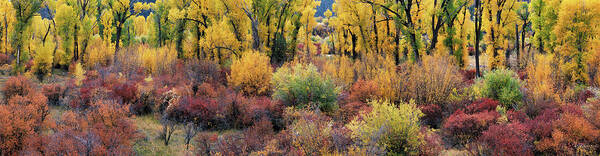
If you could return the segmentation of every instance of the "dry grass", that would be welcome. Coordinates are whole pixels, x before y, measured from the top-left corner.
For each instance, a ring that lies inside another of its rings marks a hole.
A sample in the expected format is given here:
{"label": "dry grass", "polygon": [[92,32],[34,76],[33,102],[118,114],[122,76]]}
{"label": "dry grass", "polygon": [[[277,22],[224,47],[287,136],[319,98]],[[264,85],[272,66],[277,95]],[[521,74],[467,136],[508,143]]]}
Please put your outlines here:
{"label": "dry grass", "polygon": [[[184,141],[184,134],[181,128],[176,129],[170,141],[168,146],[165,146],[163,140],[158,136],[162,130],[162,126],[156,118],[152,115],[141,116],[133,117],[135,124],[143,137],[137,141],[134,146],[134,151],[139,155],[161,155],[159,156],[168,155],[191,155],[191,151],[187,150]],[[193,142],[190,146],[190,150],[194,149],[193,148]]]}

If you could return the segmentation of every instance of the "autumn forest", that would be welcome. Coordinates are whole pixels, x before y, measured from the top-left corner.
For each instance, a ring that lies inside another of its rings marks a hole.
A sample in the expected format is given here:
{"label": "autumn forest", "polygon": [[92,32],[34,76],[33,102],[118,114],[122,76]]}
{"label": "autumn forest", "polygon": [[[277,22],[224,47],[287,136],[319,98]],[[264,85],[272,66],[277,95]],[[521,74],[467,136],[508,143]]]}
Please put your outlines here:
{"label": "autumn forest", "polygon": [[600,0],[0,0],[0,156],[40,155],[164,155],[239,156],[319,155],[360,156],[367,155],[478,156],[583,155],[596,156],[600,154]]}

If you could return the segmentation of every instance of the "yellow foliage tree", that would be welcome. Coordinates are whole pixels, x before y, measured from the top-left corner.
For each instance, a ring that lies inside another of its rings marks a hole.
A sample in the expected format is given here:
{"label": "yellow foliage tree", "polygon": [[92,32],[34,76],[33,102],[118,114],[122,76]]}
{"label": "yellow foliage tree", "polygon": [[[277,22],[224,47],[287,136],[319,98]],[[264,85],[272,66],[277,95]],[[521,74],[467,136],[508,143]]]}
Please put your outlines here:
{"label": "yellow foliage tree", "polygon": [[557,40],[558,44],[556,50],[561,61],[561,70],[568,81],[582,84],[587,83],[590,78],[587,72],[586,55],[589,55],[593,39],[599,36],[600,24],[600,7],[600,1],[594,0],[564,0],[560,6],[560,11],[558,15],[558,21],[554,29],[554,33],[557,34]]}
{"label": "yellow foliage tree", "polygon": [[[516,19],[516,13],[513,11],[516,0],[491,0],[485,1],[484,8],[484,19],[489,19],[484,21],[484,27],[487,28],[486,40],[488,45],[487,47],[487,51],[489,59],[488,63],[491,69],[503,68],[505,64],[506,58],[510,52],[508,48],[509,43],[507,39],[514,30],[512,31],[509,29],[514,28],[512,23],[514,23]],[[504,51],[506,55],[501,54],[502,51]]]}
{"label": "yellow foliage tree", "polygon": [[51,74],[52,70],[53,62],[54,57],[53,54],[55,48],[55,44],[52,42],[48,42],[48,43],[41,45],[36,46],[35,55],[33,56],[34,62],[33,70],[38,77],[40,79]]}
{"label": "yellow foliage tree", "polygon": [[224,63],[225,60],[229,59],[232,55],[237,53],[241,47],[241,43],[236,39],[235,34],[231,31],[228,19],[223,19],[223,20],[214,25],[207,28],[206,32],[205,37],[200,40],[200,46],[202,50],[209,53],[204,56],[209,57],[220,62],[220,63]]}

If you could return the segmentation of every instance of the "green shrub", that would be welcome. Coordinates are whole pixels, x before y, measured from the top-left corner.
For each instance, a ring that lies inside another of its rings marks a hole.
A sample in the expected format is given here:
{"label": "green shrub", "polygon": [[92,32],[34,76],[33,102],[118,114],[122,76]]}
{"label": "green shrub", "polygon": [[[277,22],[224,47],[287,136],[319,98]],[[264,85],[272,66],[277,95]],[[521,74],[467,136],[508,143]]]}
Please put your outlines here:
{"label": "green shrub", "polygon": [[521,85],[520,81],[514,76],[517,74],[512,71],[508,70],[494,70],[494,71],[487,73],[479,83],[481,89],[479,90],[482,96],[494,99],[499,101],[504,107],[509,108],[517,109],[521,107],[523,95],[520,89]]}
{"label": "green shrub", "polygon": [[311,64],[307,65],[297,64],[291,67],[287,66],[279,68],[272,78],[271,82],[275,89],[273,95],[274,99],[281,100],[286,105],[300,108],[319,109],[324,112],[330,112],[338,108],[336,102],[339,91],[331,80],[323,78],[314,65]]}

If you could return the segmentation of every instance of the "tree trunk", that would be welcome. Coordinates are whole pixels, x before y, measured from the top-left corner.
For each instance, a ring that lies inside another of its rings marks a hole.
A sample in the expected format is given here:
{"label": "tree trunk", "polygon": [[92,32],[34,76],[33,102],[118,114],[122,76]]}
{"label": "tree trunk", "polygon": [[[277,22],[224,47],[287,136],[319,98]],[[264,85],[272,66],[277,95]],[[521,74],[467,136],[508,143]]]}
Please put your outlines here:
{"label": "tree trunk", "polygon": [[201,38],[201,34],[200,27],[198,26],[196,26],[196,39],[197,41],[196,48],[197,46],[196,51],[197,59],[200,60],[201,60],[200,49],[199,43],[200,43]]}
{"label": "tree trunk", "polygon": [[163,43],[162,36],[162,30],[161,19],[160,14],[156,14],[159,16],[157,16],[158,32],[158,43],[159,47],[162,47]]}
{"label": "tree trunk", "polygon": [[480,52],[479,45],[481,38],[481,27],[482,23],[481,18],[482,14],[481,13],[482,8],[481,7],[481,0],[475,0],[475,5],[476,11],[475,20],[474,25],[475,23],[475,59],[476,73],[477,77],[481,77],[480,65],[479,56]]}
{"label": "tree trunk", "polygon": [[397,55],[396,60],[396,64],[397,66],[400,62],[400,56],[399,58],[400,52],[400,37],[401,33],[400,32],[400,28],[398,27],[396,27],[396,34],[394,39],[395,43],[395,54]]}
{"label": "tree trunk", "polygon": [[176,42],[177,58],[179,59],[183,58],[183,38],[184,38],[183,36],[185,24],[185,20],[179,20],[177,21],[176,32]]}
{"label": "tree trunk", "polygon": [[379,53],[379,49],[378,45],[379,43],[378,32],[376,17],[376,13],[377,13],[374,7],[374,5],[371,5],[372,9],[373,16],[372,19],[374,29],[375,41],[375,46],[374,44],[375,51],[378,55]]}
{"label": "tree trunk", "polygon": [[120,46],[120,39],[122,31],[122,24],[118,23],[120,24],[117,24],[116,33],[116,37],[115,52],[113,57],[113,61],[117,61],[117,58]]}
{"label": "tree trunk", "polygon": [[412,50],[415,58],[415,62],[420,62],[420,55],[418,49],[416,38],[416,34],[414,32],[410,32],[409,35],[410,37]]}
{"label": "tree trunk", "polygon": [[251,19],[251,26],[253,42],[253,49],[259,51],[261,50],[261,41],[260,39],[258,27],[259,25],[258,21],[252,18]]}
{"label": "tree trunk", "polygon": [[77,32],[78,34],[78,27],[76,23],[74,26],[74,31],[73,35],[74,39],[74,43],[73,56],[72,61],[75,62],[77,61],[79,57],[78,54],[78,37]]}

